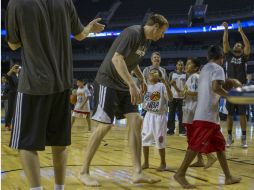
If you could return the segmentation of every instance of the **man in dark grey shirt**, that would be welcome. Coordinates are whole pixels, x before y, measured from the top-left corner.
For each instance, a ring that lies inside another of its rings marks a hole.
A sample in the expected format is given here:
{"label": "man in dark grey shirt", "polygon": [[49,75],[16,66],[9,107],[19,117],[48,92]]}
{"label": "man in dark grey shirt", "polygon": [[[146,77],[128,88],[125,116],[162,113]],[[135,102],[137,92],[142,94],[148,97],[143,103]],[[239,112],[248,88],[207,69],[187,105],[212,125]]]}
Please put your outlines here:
{"label": "man in dark grey shirt", "polygon": [[70,36],[72,33],[77,40],[82,40],[86,38],[90,32],[99,32],[103,30],[105,26],[98,23],[99,19],[94,20],[85,27],[82,25],[78,17],[74,6],[71,0],[10,0],[7,9],[6,18],[7,40],[11,49],[15,50],[21,47],[22,68],[19,79],[17,99],[10,147],[20,150],[21,161],[26,175],[33,190],[37,190],[42,189],[40,178],[40,166],[37,151],[45,149],[45,146],[52,146],[53,161],[55,176],[55,189],[59,190],[64,189],[64,183],[67,157],[66,146],[71,144],[70,106],[69,101],[70,89],[72,85],[72,53]]}
{"label": "man in dark grey shirt", "polygon": [[[138,65],[144,56],[150,44],[151,40],[156,41],[164,37],[164,33],[168,27],[168,21],[161,15],[155,14],[148,18],[145,26],[135,25],[136,26],[131,26],[123,30],[113,43],[102,64],[97,74],[95,81],[95,109],[92,119],[98,122],[98,126],[90,138],[86,151],[83,168],[80,174],[80,179],[86,186],[99,186],[99,183],[89,175],[89,167],[93,157],[100,144],[100,143],[111,127],[115,116],[119,119],[123,118],[127,118],[127,122],[129,127],[129,141],[134,163],[134,171],[133,182],[138,183],[142,182],[149,183],[153,183],[157,181],[143,176],[141,165],[141,125],[142,121],[137,108],[137,104],[141,102],[142,91],[145,92],[147,87],[141,71]],[[141,82],[141,90],[137,87],[131,75],[131,71],[135,71],[134,72]]]}

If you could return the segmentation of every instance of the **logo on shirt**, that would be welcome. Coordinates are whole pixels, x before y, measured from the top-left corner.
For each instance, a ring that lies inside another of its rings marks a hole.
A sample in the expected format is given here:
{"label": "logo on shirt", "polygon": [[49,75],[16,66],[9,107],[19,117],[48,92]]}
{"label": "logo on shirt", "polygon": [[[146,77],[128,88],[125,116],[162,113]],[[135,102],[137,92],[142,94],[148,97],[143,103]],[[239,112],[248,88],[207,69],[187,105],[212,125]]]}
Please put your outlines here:
{"label": "logo on shirt", "polygon": [[242,57],[238,58],[233,57],[231,60],[231,63],[235,64],[239,64],[237,65],[242,64]]}
{"label": "logo on shirt", "polygon": [[144,57],[145,53],[146,53],[147,47],[143,46],[139,46],[136,52],[136,54],[140,56],[140,57]]}
{"label": "logo on shirt", "polygon": [[150,95],[150,100],[153,101],[158,101],[160,98],[160,92],[156,91],[154,92]]}

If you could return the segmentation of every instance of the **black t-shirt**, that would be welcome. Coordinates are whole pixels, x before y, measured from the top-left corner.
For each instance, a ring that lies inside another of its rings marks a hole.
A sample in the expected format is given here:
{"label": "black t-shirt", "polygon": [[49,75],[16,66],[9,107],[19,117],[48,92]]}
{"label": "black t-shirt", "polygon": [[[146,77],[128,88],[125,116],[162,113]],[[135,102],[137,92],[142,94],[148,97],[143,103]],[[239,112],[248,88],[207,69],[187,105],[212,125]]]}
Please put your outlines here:
{"label": "black t-shirt", "polygon": [[46,95],[61,92],[72,87],[73,70],[72,69],[72,49],[70,36],[71,34],[76,35],[82,32],[83,26],[78,17],[74,6],[72,0],[10,0],[7,8],[6,19],[7,41],[14,44],[21,43],[21,50],[22,68],[19,79],[18,91],[26,94],[37,95]]}
{"label": "black t-shirt", "polygon": [[151,41],[146,39],[144,33],[144,28],[139,25],[135,25],[127,28],[123,30],[113,43],[106,56],[102,64],[99,69],[95,80],[100,84],[117,90],[124,91],[128,91],[128,86],[120,76],[116,70],[112,62],[112,58],[116,52],[124,56],[124,59],[129,72],[131,72],[142,60],[145,54],[151,43]]}
{"label": "black t-shirt", "polygon": [[226,68],[227,77],[229,78],[233,78],[238,79],[241,83],[246,84],[246,72],[247,66],[248,56],[243,54],[240,56],[235,56],[230,50],[230,52],[226,54],[226,59],[227,63]]}

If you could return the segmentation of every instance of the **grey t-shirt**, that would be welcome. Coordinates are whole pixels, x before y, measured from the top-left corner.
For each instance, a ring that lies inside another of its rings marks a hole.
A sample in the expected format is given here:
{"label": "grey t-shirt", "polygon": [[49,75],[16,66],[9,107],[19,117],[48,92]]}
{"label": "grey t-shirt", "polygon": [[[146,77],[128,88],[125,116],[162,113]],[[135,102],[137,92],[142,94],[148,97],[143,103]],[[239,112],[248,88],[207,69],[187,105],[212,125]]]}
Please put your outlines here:
{"label": "grey t-shirt", "polygon": [[144,28],[139,25],[135,25],[127,28],[123,30],[113,43],[106,56],[102,64],[99,69],[95,80],[100,84],[117,90],[124,91],[128,91],[128,86],[120,76],[116,70],[112,62],[112,58],[116,52],[124,56],[125,61],[129,72],[130,72],[140,63],[144,56],[147,50],[151,43],[151,41],[146,39],[144,33]]}
{"label": "grey t-shirt", "polygon": [[73,70],[72,69],[72,49],[70,36],[71,34],[76,35],[82,32],[83,26],[78,17],[74,6],[72,0],[10,0],[7,8],[6,19],[7,41],[14,44],[19,43],[22,45],[21,50],[22,67],[19,80],[18,91],[26,94],[37,95],[46,95],[61,92],[72,87]]}

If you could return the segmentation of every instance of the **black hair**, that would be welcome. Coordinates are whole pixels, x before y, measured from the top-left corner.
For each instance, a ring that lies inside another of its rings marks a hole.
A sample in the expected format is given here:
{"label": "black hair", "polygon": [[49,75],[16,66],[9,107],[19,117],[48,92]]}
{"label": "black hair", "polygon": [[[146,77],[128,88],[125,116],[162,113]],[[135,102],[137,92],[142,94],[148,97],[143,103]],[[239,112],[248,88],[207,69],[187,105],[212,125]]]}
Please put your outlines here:
{"label": "black hair", "polygon": [[158,71],[159,75],[159,78],[162,78],[162,72],[157,68],[154,68],[150,69],[149,73],[154,70]]}
{"label": "black hair", "polygon": [[217,45],[211,45],[208,49],[208,54],[207,59],[210,60],[217,60],[223,58],[224,56],[223,50],[221,46]]}
{"label": "black hair", "polygon": [[201,64],[198,58],[192,57],[191,57],[186,60],[191,60],[191,61],[195,66],[196,67],[199,69],[201,65]]}

